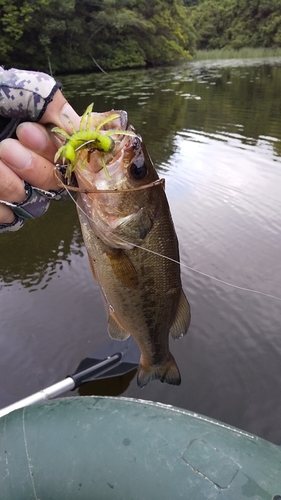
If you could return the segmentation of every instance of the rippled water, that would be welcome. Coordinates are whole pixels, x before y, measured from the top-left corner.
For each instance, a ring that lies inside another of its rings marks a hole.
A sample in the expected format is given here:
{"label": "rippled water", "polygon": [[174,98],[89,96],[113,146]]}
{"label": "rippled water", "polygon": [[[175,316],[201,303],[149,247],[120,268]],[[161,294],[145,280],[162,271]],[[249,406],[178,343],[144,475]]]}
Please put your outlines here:
{"label": "rippled water", "polygon": [[[228,286],[208,276],[281,298],[280,280],[281,276],[280,250],[281,236],[281,59],[262,61],[228,61],[193,63],[180,68],[131,71],[121,73],[81,75],[62,78],[65,94],[80,113],[94,100],[96,112],[114,108],[127,110],[131,121],[142,135],[158,169],[166,179],[166,190],[180,243],[183,285],[192,307],[192,322],[188,335],[178,342],[171,342],[171,349],[177,360],[182,374],[182,385],[176,388],[154,381],[142,390],[137,388],[135,374],[113,381],[89,384],[83,391],[88,393],[119,394],[170,403],[213,417],[259,435],[276,443],[281,443],[281,300]],[[107,340],[106,317],[98,288],[91,276],[74,205],[70,202],[55,203],[43,218],[25,224],[25,228],[17,234],[0,236],[1,291],[0,344],[1,353],[0,376],[0,406],[4,406],[60,379],[75,370],[82,359],[90,355]]]}

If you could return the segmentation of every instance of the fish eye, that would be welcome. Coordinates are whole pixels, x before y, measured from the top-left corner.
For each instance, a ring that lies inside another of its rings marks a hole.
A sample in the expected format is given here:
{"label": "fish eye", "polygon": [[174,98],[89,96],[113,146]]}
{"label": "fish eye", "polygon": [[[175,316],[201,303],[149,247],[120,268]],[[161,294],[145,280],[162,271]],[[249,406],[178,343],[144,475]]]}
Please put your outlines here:
{"label": "fish eye", "polygon": [[130,174],[133,179],[137,180],[141,180],[146,176],[147,172],[147,167],[145,163],[146,162],[139,163],[135,162],[130,165]]}

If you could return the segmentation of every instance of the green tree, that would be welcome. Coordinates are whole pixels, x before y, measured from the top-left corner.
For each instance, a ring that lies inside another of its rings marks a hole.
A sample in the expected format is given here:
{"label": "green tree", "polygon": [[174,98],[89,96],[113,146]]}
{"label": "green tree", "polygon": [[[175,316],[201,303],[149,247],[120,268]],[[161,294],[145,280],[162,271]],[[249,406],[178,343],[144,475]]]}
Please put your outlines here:
{"label": "green tree", "polygon": [[14,44],[19,40],[20,40],[28,26],[32,17],[40,7],[31,4],[26,0],[20,3],[16,0],[0,0],[0,52],[3,62],[8,59],[10,54],[12,53]]}
{"label": "green tree", "polygon": [[144,37],[138,39],[138,43],[142,44],[146,57],[147,62],[151,64],[158,64],[169,63],[190,58],[195,48],[195,34],[192,26],[188,19],[187,10],[184,5],[182,0],[165,1],[157,0],[151,2],[147,0],[139,0],[139,10],[143,17],[150,23],[149,28],[146,32]]}
{"label": "green tree", "polygon": [[237,49],[247,46],[252,47],[276,47],[281,46],[281,0],[201,0],[197,5],[189,7],[188,11],[190,16],[190,20],[194,26],[197,34],[197,49],[208,49],[230,47]]}
{"label": "green tree", "polygon": [[0,10],[1,46],[2,64],[46,70],[52,67],[53,71],[63,72],[96,68],[93,60],[106,69],[114,69],[171,63],[189,58],[195,48],[195,36],[193,28],[188,19],[187,10],[182,0],[57,0],[39,0],[35,3],[19,0],[0,0]]}
{"label": "green tree", "polygon": [[0,32],[3,34],[0,39],[6,50],[1,51],[2,58],[1,63],[3,64],[32,69],[42,69],[46,70],[53,66],[54,71],[62,66],[65,68],[64,62],[67,58],[67,64],[71,70],[71,58],[69,54],[71,51],[71,45],[73,33],[81,32],[81,27],[77,25],[74,15],[75,4],[75,0],[40,0],[35,3],[26,2],[26,6],[18,0],[13,0],[12,4],[3,0],[8,4],[3,7],[1,19],[3,30]]}
{"label": "green tree", "polygon": [[184,2],[183,2],[185,6],[190,6],[197,5],[199,2],[199,0],[184,0]]}
{"label": "green tree", "polygon": [[189,58],[195,47],[195,38],[192,27],[187,18],[187,12],[182,0],[155,0],[151,1],[143,0],[102,0],[99,10],[92,13],[92,23],[96,25],[90,36],[92,43],[92,50],[103,67],[110,68],[164,64]]}
{"label": "green tree", "polygon": [[[99,63],[104,69],[117,69],[127,67],[145,66],[145,61],[144,54],[141,46],[138,46],[134,37],[135,31],[146,30],[146,24],[144,20],[138,13],[135,0],[103,0],[95,4],[90,6],[88,2],[84,2],[83,9],[87,11],[85,28],[87,35],[87,41],[85,51]],[[81,14],[81,6],[76,5],[79,9]]]}

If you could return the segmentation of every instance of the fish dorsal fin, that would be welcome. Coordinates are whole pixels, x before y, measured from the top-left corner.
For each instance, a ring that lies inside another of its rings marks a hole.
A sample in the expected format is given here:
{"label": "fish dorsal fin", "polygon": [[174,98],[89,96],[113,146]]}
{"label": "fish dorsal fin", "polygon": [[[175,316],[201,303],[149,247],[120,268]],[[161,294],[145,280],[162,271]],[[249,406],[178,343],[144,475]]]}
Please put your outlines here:
{"label": "fish dorsal fin", "polygon": [[182,337],[186,334],[190,324],[191,315],[190,314],[190,306],[182,289],[175,318],[169,332],[173,339],[177,339]]}
{"label": "fish dorsal fin", "polygon": [[108,331],[110,337],[116,340],[126,340],[130,335],[123,327],[116,316],[114,311],[110,308],[109,310]]}
{"label": "fish dorsal fin", "polygon": [[126,288],[134,288],[139,284],[138,276],[137,272],[129,257],[125,253],[123,250],[119,250],[113,253],[107,253],[108,258],[111,266],[112,271],[119,282],[123,284]]}

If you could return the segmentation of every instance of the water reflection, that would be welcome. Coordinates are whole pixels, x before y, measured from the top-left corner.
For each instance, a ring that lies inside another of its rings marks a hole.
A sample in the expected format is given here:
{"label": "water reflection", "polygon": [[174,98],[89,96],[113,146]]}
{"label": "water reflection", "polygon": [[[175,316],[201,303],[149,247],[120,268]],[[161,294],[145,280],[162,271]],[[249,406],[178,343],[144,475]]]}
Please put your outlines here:
{"label": "water reflection", "polygon": [[[281,172],[280,165],[281,143],[281,60],[263,61],[240,61],[193,63],[179,68],[132,71],[121,73],[81,75],[62,78],[66,95],[81,114],[90,102],[95,101],[95,110],[127,109],[130,121],[142,135],[157,167],[166,179],[166,189],[180,243],[183,285],[192,307],[192,325],[186,338],[178,342],[171,342],[171,349],[177,360],[182,374],[182,385],[177,388],[154,382],[141,391],[137,388],[134,373],[127,380],[118,380],[115,386],[106,381],[106,393],[121,393],[125,396],[156,400],[190,409],[219,419],[279,443],[281,439],[280,423],[281,413],[280,389],[281,367],[280,302],[226,287],[184,267],[191,266],[205,273],[241,286],[279,295],[281,273],[280,254]],[[56,381],[75,370],[82,359],[90,356],[108,339],[105,315],[99,290],[91,276],[73,202],[53,203],[48,213],[40,219],[27,223],[23,230],[13,235],[2,235],[0,241],[0,270],[2,274],[0,336],[2,393],[0,397],[0,407]],[[105,389],[98,384],[82,390],[105,393]]]}
{"label": "water reflection", "polygon": [[[154,152],[159,166],[175,151],[174,138],[179,131],[189,128],[206,133],[216,133],[239,134],[241,142],[255,144],[260,136],[269,137],[278,156],[281,152],[280,107],[281,64],[280,59],[273,59],[265,64],[249,61],[246,67],[244,61],[231,62],[231,67],[227,63],[215,65],[208,63],[203,67],[197,63],[165,72],[158,69],[131,71],[122,76],[116,72],[105,75],[92,74],[63,79],[65,93],[80,112],[84,110],[90,99],[95,101],[95,111],[103,111],[106,107],[121,108],[129,111],[130,120],[141,132],[150,150]],[[77,87],[80,91],[77,95]]]}
{"label": "water reflection", "polygon": [[137,370],[135,369],[125,375],[111,378],[108,384],[108,379],[98,380],[90,382],[80,387],[78,391],[81,396],[93,395],[110,396],[118,396],[124,393],[128,388],[130,384],[136,375]]}
{"label": "water reflection", "polygon": [[0,273],[4,286],[11,286],[16,280],[24,287],[29,289],[29,291],[34,291],[39,288],[44,289],[53,277],[63,270],[63,266],[71,264],[71,255],[82,255],[81,247],[84,246],[79,224],[77,219],[76,212],[73,202],[69,201],[63,203],[53,203],[45,216],[40,219],[26,222],[24,230],[14,233],[1,235],[0,248],[1,253],[0,266]]}

